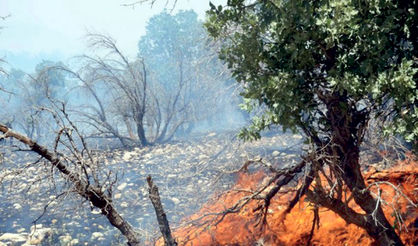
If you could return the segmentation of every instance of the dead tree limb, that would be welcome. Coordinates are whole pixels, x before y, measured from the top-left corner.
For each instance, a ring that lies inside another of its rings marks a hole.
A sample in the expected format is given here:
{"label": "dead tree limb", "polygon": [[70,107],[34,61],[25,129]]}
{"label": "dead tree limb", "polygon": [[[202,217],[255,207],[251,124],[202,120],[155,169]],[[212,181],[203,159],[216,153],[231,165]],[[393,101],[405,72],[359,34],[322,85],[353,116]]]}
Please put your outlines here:
{"label": "dead tree limb", "polygon": [[147,176],[147,181],[149,188],[149,197],[154,207],[159,225],[159,227],[164,239],[165,245],[170,246],[175,246],[178,244],[177,243],[172,236],[168,221],[162,205],[161,202],[159,194],[158,188],[153,182],[151,176]]}
{"label": "dead tree limb", "polygon": [[6,125],[0,124],[0,130],[4,135],[4,137],[11,137],[16,139],[30,148],[30,150],[41,156],[47,160],[64,176],[73,184],[76,192],[81,196],[91,202],[91,204],[100,209],[102,214],[107,218],[109,222],[121,232],[128,240],[128,245],[133,246],[140,245],[139,235],[135,231],[133,227],[120,215],[113,204],[110,193],[108,196],[100,187],[90,185],[90,183],[78,173],[71,170],[59,156],[33,140],[23,135],[8,128]]}

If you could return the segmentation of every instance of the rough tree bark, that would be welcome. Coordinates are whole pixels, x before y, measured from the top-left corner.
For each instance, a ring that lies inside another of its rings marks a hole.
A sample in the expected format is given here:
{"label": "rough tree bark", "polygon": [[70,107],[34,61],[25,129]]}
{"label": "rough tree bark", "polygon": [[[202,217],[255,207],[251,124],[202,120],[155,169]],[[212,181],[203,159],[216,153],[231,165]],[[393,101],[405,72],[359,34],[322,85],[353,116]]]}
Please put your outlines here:
{"label": "rough tree bark", "polygon": [[135,231],[131,225],[119,214],[112,202],[111,196],[106,195],[104,191],[98,187],[94,187],[77,173],[70,170],[60,158],[54,153],[50,151],[45,147],[39,144],[31,139],[8,128],[8,127],[0,123],[0,131],[7,137],[11,137],[16,139],[29,147],[31,151],[36,153],[47,160],[63,175],[73,184],[77,193],[89,201],[96,207],[100,209],[102,213],[114,227],[115,227],[127,238],[129,246],[136,246],[140,245],[139,235]]}
{"label": "rough tree bark", "polygon": [[[366,230],[370,236],[376,240],[380,245],[403,245],[401,240],[388,220],[387,220],[381,207],[368,190],[361,172],[359,159],[360,155],[360,145],[362,141],[363,131],[367,123],[364,113],[360,111],[353,105],[342,95],[335,94],[333,95],[328,95],[325,101],[327,108],[327,117],[331,126],[331,138],[328,150],[328,155],[336,157],[337,167],[343,170],[342,178],[351,192],[355,201],[367,214],[361,215],[364,221],[356,224]],[[326,199],[319,199],[320,204],[333,210],[344,218],[348,217],[342,211],[336,208],[332,209],[330,205],[336,205],[336,201],[329,201]],[[373,224],[369,219],[374,219]]]}

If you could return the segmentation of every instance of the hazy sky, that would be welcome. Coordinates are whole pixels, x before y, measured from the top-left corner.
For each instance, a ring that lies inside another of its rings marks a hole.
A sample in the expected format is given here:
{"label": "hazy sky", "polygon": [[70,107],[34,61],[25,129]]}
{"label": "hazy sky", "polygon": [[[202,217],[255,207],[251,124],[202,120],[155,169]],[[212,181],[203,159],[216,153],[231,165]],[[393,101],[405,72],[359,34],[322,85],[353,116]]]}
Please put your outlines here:
{"label": "hazy sky", "polygon": [[[47,57],[63,57],[67,58],[84,52],[86,45],[84,37],[87,31],[107,34],[116,39],[122,50],[133,56],[137,54],[137,43],[141,35],[145,34],[145,27],[148,19],[152,16],[159,13],[164,9],[166,0],[159,0],[152,8],[148,5],[138,5],[134,8],[121,5],[125,3],[131,3],[135,1],[123,0],[0,0],[0,16],[11,15],[5,21],[1,21],[0,25],[4,27],[0,32],[0,57],[15,56],[23,54],[35,57],[43,56]],[[209,0],[178,0],[174,13],[179,9],[194,9],[203,20],[205,11],[209,8]],[[223,3],[227,0],[212,0],[216,4]],[[171,4],[166,7],[171,8]]]}

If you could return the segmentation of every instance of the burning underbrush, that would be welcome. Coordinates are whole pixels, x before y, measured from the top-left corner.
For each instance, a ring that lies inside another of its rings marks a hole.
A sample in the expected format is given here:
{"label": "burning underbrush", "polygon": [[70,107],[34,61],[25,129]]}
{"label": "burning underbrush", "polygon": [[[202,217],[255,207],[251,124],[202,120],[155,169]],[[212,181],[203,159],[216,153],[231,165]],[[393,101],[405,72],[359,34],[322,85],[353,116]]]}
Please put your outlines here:
{"label": "burning underbrush", "polygon": [[[373,245],[373,241],[364,230],[352,224],[348,224],[340,217],[333,212],[324,208],[315,209],[313,204],[308,201],[306,197],[302,197],[299,202],[290,212],[285,212],[289,202],[292,198],[298,184],[295,183],[293,187],[286,187],[282,193],[278,193],[271,201],[266,218],[267,223],[263,224],[259,209],[261,201],[253,200],[249,201],[238,211],[231,209],[237,204],[242,204],[244,197],[265,183],[267,175],[261,171],[251,173],[245,172],[238,174],[236,184],[229,191],[216,196],[197,213],[189,218],[182,226],[174,230],[174,235],[179,245],[315,245]],[[406,245],[417,245],[418,241],[416,208],[413,204],[417,204],[418,163],[410,158],[390,169],[379,171],[371,169],[365,173],[366,182],[371,186],[371,191],[376,194],[381,194],[383,206],[386,215],[390,222],[394,226]],[[350,201],[349,206],[358,212],[361,211]],[[313,223],[315,216],[319,216],[319,222]],[[350,193],[345,193],[346,200],[350,200]],[[158,245],[162,245],[161,239]]]}

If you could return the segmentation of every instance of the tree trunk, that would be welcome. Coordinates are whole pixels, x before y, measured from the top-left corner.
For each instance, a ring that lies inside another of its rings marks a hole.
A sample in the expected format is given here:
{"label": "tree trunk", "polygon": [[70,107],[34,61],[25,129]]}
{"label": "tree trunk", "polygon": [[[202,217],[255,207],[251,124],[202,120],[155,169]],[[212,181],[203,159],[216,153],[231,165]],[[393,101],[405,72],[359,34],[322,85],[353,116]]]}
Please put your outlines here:
{"label": "tree trunk", "polygon": [[[308,199],[313,202],[322,206],[329,209],[337,214],[342,218],[349,224],[354,224],[364,229],[379,245],[386,246],[399,245],[403,245],[403,243],[392,238],[382,229],[381,225],[377,224],[376,223],[372,215],[368,214],[360,214],[356,212],[345,204],[345,203],[338,199],[333,198],[328,195],[323,193],[319,190],[311,191],[313,190],[308,190],[306,193]],[[393,235],[392,235],[392,237],[398,237]]]}
{"label": "tree trunk", "polygon": [[359,159],[359,155],[358,146],[352,150],[347,150],[344,160],[341,164],[344,171],[343,179],[352,193],[355,202],[369,215],[374,214],[378,225],[373,227],[365,228],[370,236],[374,238],[380,245],[404,245],[396,233],[392,226],[386,218],[382,208],[380,205],[376,205],[377,202],[366,188],[365,182],[360,170]]}
{"label": "tree trunk", "polygon": [[144,114],[141,112],[135,112],[135,117],[134,119],[136,124],[137,136],[138,136],[139,142],[141,145],[142,146],[146,146],[150,143],[147,140],[145,133],[144,124]]}
{"label": "tree trunk", "polygon": [[359,111],[345,99],[343,95],[333,94],[327,102],[327,117],[331,125],[331,142],[328,154],[333,156],[337,155],[338,163],[338,167],[344,171],[342,177],[347,186],[350,190],[356,203],[366,212],[367,216],[375,215],[375,219],[374,223],[367,223],[367,227],[363,227],[368,233],[372,237],[381,245],[389,246],[394,245],[404,245],[392,226],[386,218],[381,207],[366,188],[366,185],[360,169],[359,156],[360,152],[359,147],[361,143],[361,132],[367,121]]}
{"label": "tree trunk", "polygon": [[137,134],[139,141],[141,145],[141,146],[145,146],[149,145],[149,144],[146,137],[144,127],[142,123],[141,121],[141,123],[137,123]]}

